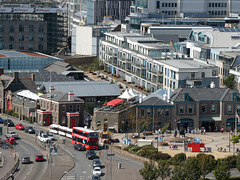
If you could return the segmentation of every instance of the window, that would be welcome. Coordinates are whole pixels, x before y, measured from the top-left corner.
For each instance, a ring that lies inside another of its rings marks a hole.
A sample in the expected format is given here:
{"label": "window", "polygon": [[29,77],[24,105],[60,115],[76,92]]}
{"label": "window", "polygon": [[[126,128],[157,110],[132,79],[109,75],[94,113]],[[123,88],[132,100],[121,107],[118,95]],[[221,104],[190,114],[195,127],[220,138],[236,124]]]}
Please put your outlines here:
{"label": "window", "polygon": [[202,108],[202,112],[206,112],[206,106],[204,105],[202,105],[201,110]]}
{"label": "window", "polygon": [[184,106],[183,105],[179,107],[179,113],[182,114],[184,113]]}
{"label": "window", "polygon": [[15,34],[11,33],[9,35],[9,41],[14,41],[14,35]]}
{"label": "window", "polygon": [[29,25],[29,32],[34,32],[34,25]]}
{"label": "window", "polygon": [[151,109],[147,109],[147,116],[150,117],[151,115]]}
{"label": "window", "polygon": [[34,41],[34,35],[35,34],[29,33],[28,37],[29,35],[29,41]]}
{"label": "window", "polygon": [[65,112],[66,110],[66,105],[63,105],[62,108],[62,112]]}
{"label": "window", "polygon": [[212,105],[211,108],[211,112],[216,112],[216,105]]}
{"label": "window", "polygon": [[23,34],[19,34],[19,41],[24,41],[24,35]]}
{"label": "window", "polygon": [[77,105],[76,107],[76,111],[79,112],[80,110],[80,105]]}
{"label": "window", "polygon": [[14,25],[10,25],[9,28],[9,32],[14,32]]}
{"label": "window", "polygon": [[187,93],[185,94],[184,95],[184,101],[189,101],[189,94]]}
{"label": "window", "polygon": [[235,92],[232,96],[232,100],[235,101],[237,101],[237,94]]}
{"label": "window", "polygon": [[69,111],[72,112],[73,112],[73,106],[71,105],[69,105]]}
{"label": "window", "polygon": [[144,109],[141,109],[141,116],[144,116]]}
{"label": "window", "polygon": [[169,117],[170,113],[169,110],[165,110],[165,117]]}
{"label": "window", "polygon": [[206,77],[205,76],[205,72],[202,72],[201,75],[202,78]]}
{"label": "window", "polygon": [[160,1],[157,1],[156,8],[159,9],[160,7]]}
{"label": "window", "polygon": [[232,113],[232,105],[228,105],[228,113]]}
{"label": "window", "polygon": [[44,26],[43,25],[39,25],[39,32],[44,32]]}
{"label": "window", "polygon": [[237,108],[237,113],[240,114],[240,105],[238,105]]}
{"label": "window", "polygon": [[193,113],[193,108],[190,104],[190,106],[188,106],[188,113],[191,114]]}
{"label": "window", "polygon": [[160,117],[163,111],[164,110],[160,109],[158,111],[158,117]]}
{"label": "window", "polygon": [[19,25],[19,32],[24,32],[24,26],[23,25]]}
{"label": "window", "polygon": [[28,47],[29,45],[29,50],[34,50],[34,43],[30,42],[32,43],[29,43]]}
{"label": "window", "polygon": [[39,34],[38,36],[38,40],[41,41],[45,40],[44,39],[44,35],[43,34]]}
{"label": "window", "polygon": [[191,72],[191,79],[195,79],[195,73],[193,72]]}
{"label": "window", "polygon": [[55,112],[57,112],[57,105],[55,105]]}

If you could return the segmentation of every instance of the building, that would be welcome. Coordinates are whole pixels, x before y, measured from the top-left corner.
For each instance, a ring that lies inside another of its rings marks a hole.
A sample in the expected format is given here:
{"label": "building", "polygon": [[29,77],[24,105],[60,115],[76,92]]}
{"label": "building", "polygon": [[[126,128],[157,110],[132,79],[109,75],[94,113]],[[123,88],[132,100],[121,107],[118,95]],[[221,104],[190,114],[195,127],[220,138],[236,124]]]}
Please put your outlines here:
{"label": "building", "polygon": [[46,66],[56,61],[63,61],[62,59],[51,56],[44,54],[36,52],[14,51],[16,50],[0,50],[0,67],[3,67],[5,73],[10,72],[18,71],[19,72],[35,72],[41,70],[43,70],[45,67]]}
{"label": "building", "polygon": [[[169,91],[165,91],[165,94],[159,90],[159,94],[155,93],[145,98],[142,103],[138,104],[136,107],[136,116],[139,123],[143,119],[148,117],[150,120],[149,130],[157,130],[165,125],[170,125],[170,129],[188,129],[192,130],[196,128],[200,128],[204,127],[208,131],[219,131],[223,127],[226,131],[235,130],[235,125],[237,118],[236,114],[240,114],[240,96],[238,90],[233,90],[226,88],[216,88],[215,89],[213,85],[212,88],[180,88],[173,92]],[[237,122],[237,127],[240,131],[240,123]]]}
{"label": "building", "polygon": [[170,85],[172,89],[176,89],[180,87],[209,87],[211,80],[215,82],[216,86],[218,86],[219,82],[217,75],[217,67],[201,61],[195,61],[182,54],[174,53],[174,47],[168,44],[164,44],[161,40],[158,40],[148,35],[143,35],[136,33],[109,32],[105,34],[105,39],[100,41],[100,49],[99,58],[104,64],[104,69],[110,73],[115,75],[138,87],[142,88],[150,92],[154,92],[158,89],[167,89]]}
{"label": "building", "polygon": [[130,14],[130,6],[132,2],[131,0],[116,0],[118,1],[110,0],[105,1],[101,0],[87,0],[87,24],[90,25],[97,25],[97,23],[102,22],[104,19],[104,17],[110,18],[112,20],[117,20],[124,21],[125,17]]}
{"label": "building", "polygon": [[216,0],[210,0],[212,1],[204,0],[193,1],[185,0],[173,0],[170,2],[167,0],[160,1],[160,0],[137,0],[130,6],[130,14],[126,18],[132,29],[139,29],[142,22],[143,23],[168,24],[173,24],[196,25],[203,25],[227,27],[235,27],[239,22],[238,16],[240,5],[238,0],[224,0],[220,1]]}
{"label": "building", "polygon": [[65,9],[59,8],[55,1],[49,1],[41,2],[43,1],[26,0],[19,2],[20,1],[2,0],[0,8],[0,50],[5,49],[13,49],[29,51],[36,51],[48,54],[56,53],[61,49],[67,46],[67,13]]}
{"label": "building", "polygon": [[55,90],[53,86],[51,86],[49,90],[46,94],[40,96],[39,99],[39,109],[37,109],[37,115],[38,123],[44,125],[44,126],[48,126],[51,124],[55,124],[68,127],[71,128],[76,126],[80,126],[83,127],[84,125],[84,100],[81,99],[74,96],[74,92],[72,91],[66,93],[58,91]]}

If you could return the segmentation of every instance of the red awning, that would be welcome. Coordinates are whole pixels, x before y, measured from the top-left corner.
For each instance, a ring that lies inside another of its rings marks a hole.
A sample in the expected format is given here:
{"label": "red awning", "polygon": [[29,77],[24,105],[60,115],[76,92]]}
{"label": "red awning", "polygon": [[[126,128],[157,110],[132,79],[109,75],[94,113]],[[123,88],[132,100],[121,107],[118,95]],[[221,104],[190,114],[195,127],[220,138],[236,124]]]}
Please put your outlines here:
{"label": "red awning", "polygon": [[114,106],[119,104],[125,100],[122,99],[115,99],[106,103],[108,104],[106,105],[110,106]]}

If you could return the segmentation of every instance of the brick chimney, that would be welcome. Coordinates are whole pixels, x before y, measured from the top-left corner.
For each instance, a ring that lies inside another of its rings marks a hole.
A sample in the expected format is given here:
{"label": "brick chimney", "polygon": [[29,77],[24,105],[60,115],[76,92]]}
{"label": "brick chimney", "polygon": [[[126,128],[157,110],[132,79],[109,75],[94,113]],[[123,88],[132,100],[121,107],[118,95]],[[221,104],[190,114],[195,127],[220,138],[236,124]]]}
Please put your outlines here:
{"label": "brick chimney", "polygon": [[74,101],[74,92],[72,91],[71,90],[68,94],[68,101]]}
{"label": "brick chimney", "polygon": [[55,92],[53,91],[55,90],[54,86],[50,86],[49,89],[49,93]]}

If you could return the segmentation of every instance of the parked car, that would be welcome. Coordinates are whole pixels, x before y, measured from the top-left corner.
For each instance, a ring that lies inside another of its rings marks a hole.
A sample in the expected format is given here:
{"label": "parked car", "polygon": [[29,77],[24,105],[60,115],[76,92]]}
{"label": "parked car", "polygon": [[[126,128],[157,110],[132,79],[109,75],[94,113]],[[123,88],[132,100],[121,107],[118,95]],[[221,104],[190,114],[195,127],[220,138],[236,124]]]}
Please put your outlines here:
{"label": "parked car", "polygon": [[52,133],[48,132],[47,131],[47,135],[51,141],[55,141],[56,140],[54,135]]}
{"label": "parked car", "polygon": [[101,176],[101,168],[99,167],[95,167],[93,170],[93,176]]}
{"label": "parked car", "polygon": [[26,126],[25,128],[25,132],[30,133],[35,133],[35,129],[31,126]]}
{"label": "parked car", "polygon": [[91,180],[101,180],[100,176],[92,175]]}
{"label": "parked car", "polygon": [[84,145],[78,144],[74,144],[74,149],[80,151],[85,151],[86,150]]}
{"label": "parked car", "polygon": [[7,120],[3,120],[5,121],[3,122],[5,126],[10,126],[8,127],[13,126],[14,126],[14,122],[13,124],[12,120],[8,119]]}
{"label": "parked car", "polygon": [[35,155],[35,161],[44,161],[44,158],[42,154],[39,154]]}
{"label": "parked car", "polygon": [[98,158],[98,157],[95,152],[94,150],[88,150],[86,154],[86,158],[91,159]]}
{"label": "parked car", "polygon": [[22,164],[29,164],[30,162],[30,157],[28,156],[24,156],[24,158],[23,156],[21,160]]}
{"label": "parked car", "polygon": [[97,159],[93,159],[93,168],[97,167],[101,167],[101,162],[99,158],[95,158]]}
{"label": "parked car", "polygon": [[13,145],[15,143],[15,139],[13,138],[7,138],[7,140],[6,141],[11,144]]}
{"label": "parked car", "polygon": [[4,123],[4,120],[1,116],[0,119],[0,123]]}
{"label": "parked car", "polygon": [[46,135],[48,134],[41,134],[39,135],[38,135],[37,139],[42,142],[46,143],[52,140]]}
{"label": "parked car", "polygon": [[15,128],[19,130],[24,130],[25,127],[24,126],[22,123],[19,123],[15,125]]}
{"label": "parked car", "polygon": [[14,131],[8,131],[5,135],[6,138],[11,138],[18,139],[18,134]]}
{"label": "parked car", "polygon": [[35,136],[41,135],[39,134],[46,133],[42,130],[36,130],[35,134],[37,135]]}

